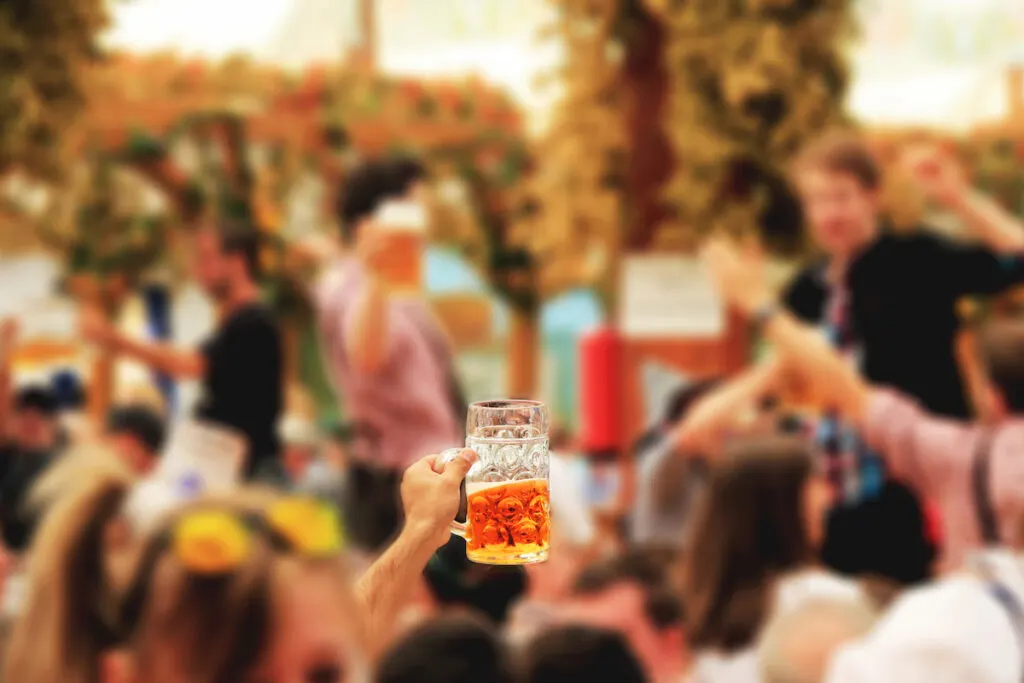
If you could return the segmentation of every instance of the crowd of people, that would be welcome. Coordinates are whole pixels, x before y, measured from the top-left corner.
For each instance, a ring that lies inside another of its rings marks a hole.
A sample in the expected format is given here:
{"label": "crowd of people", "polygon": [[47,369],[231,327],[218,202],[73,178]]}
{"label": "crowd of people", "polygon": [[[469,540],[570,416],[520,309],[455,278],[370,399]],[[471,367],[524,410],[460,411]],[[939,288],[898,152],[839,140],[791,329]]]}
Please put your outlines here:
{"label": "crowd of people", "polygon": [[[718,238],[702,252],[724,300],[771,346],[769,355],[733,377],[712,378],[680,390],[624,460],[637,467],[635,507],[613,525],[598,517],[577,474],[587,466],[563,433],[551,434],[551,494],[554,537],[550,561],[528,566],[485,566],[467,560],[465,540],[450,534],[452,520],[466,513],[462,483],[479,456],[467,449],[451,460],[438,454],[463,444],[466,407],[445,333],[423,299],[393,286],[381,264],[394,236],[386,221],[401,214],[406,228],[425,221],[425,171],[411,158],[366,161],[351,172],[337,198],[340,245],[310,244],[303,257],[320,273],[311,292],[328,373],[352,421],[331,435],[286,410],[282,332],[260,293],[260,242],[252,225],[225,224],[197,226],[194,248],[195,278],[218,308],[218,326],[199,348],[176,348],[126,336],[93,310],[82,311],[82,340],[172,377],[199,380],[203,393],[192,415],[177,415],[157,402],[119,402],[101,425],[82,417],[89,387],[67,382],[18,386],[11,363],[19,340],[16,319],[0,324],[0,644],[7,683],[569,683],[605,680],[620,683],[1011,683],[1024,679],[1024,567],[1017,551],[1024,510],[1023,468],[1015,451],[1024,413],[1024,322],[995,314],[978,331],[977,353],[986,371],[986,422],[976,420],[955,351],[961,297],[999,294],[1024,282],[1024,225],[971,187],[954,163],[933,150],[908,150],[906,164],[930,198],[960,217],[976,239],[956,244],[924,228],[904,235],[887,229],[880,204],[881,172],[863,140],[841,133],[818,140],[797,157],[792,179],[821,259],[800,272],[780,296],[772,290],[757,246]],[[182,433],[198,426],[231,456],[226,479],[204,463],[220,454],[182,453]],[[144,515],[132,503],[142,490],[155,506]]]}

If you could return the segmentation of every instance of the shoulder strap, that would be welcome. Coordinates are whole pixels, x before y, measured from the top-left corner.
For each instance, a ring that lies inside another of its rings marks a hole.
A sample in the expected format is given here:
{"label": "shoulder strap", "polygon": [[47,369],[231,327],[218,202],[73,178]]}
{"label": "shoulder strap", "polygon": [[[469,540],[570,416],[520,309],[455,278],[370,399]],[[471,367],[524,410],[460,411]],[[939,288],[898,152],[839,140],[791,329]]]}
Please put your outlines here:
{"label": "shoulder strap", "polygon": [[980,537],[985,545],[998,545],[1000,541],[998,523],[991,496],[991,488],[990,465],[993,442],[996,434],[994,429],[986,429],[979,434],[973,454],[971,473],[971,482],[974,505],[979,528]]}
{"label": "shoulder strap", "polygon": [[982,572],[986,577],[986,591],[1003,609],[1009,620],[1017,641],[1022,663],[1022,678],[1024,678],[1024,609],[1016,594],[1003,583],[995,577],[991,571]]}

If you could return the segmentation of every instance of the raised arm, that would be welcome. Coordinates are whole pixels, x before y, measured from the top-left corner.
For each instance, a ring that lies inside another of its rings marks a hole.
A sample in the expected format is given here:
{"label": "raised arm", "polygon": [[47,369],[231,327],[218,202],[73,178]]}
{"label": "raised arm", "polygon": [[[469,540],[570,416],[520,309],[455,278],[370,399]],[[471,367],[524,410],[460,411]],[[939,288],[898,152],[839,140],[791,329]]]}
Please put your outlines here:
{"label": "raised arm", "polygon": [[80,331],[82,338],[97,345],[108,349],[115,354],[128,357],[164,374],[179,378],[189,379],[203,377],[206,364],[203,356],[197,349],[181,349],[164,344],[135,340],[117,331],[96,309],[84,309],[80,321]]}
{"label": "raised arm", "polygon": [[962,169],[951,157],[930,146],[909,148],[904,155],[904,162],[919,186],[928,197],[956,215],[987,248],[1001,254],[1019,255],[1024,253],[1024,224],[990,197],[976,190],[971,186]]}
{"label": "raised arm", "polygon": [[760,260],[757,256],[741,253],[725,242],[715,241],[706,248],[705,257],[710,266],[723,297],[742,314],[751,319],[761,316],[761,333],[772,343],[782,362],[791,367],[806,381],[819,401],[842,412],[853,419],[861,419],[865,413],[870,391],[868,385],[857,373],[827,342],[816,330],[802,323],[778,305],[766,282]]}
{"label": "raised arm", "polygon": [[705,254],[724,297],[741,312],[752,318],[761,317],[763,335],[770,341],[782,360],[808,383],[817,402],[838,411],[859,427],[862,436],[870,447],[882,453],[895,474],[906,478],[928,495],[936,495],[950,480],[950,471],[962,467],[964,455],[970,451],[950,445],[962,443],[971,430],[969,426],[935,417],[927,413],[911,400],[897,392],[872,388],[843,357],[833,349],[816,330],[803,324],[775,304],[763,277],[759,259],[744,255],[721,241],[707,247]]}
{"label": "raised arm", "polygon": [[782,364],[774,357],[752,367],[699,400],[670,434],[677,452],[709,454],[716,451],[724,434],[763,399],[769,396],[778,386],[782,371]]}
{"label": "raised arm", "polygon": [[459,510],[461,484],[476,458],[474,451],[466,450],[437,473],[437,456],[429,456],[412,465],[404,474],[401,490],[406,522],[397,539],[367,571],[357,584],[357,596],[364,609],[371,650],[377,653],[390,642],[400,610],[409,603],[429,560],[436,550],[447,542],[450,536],[450,526]]}

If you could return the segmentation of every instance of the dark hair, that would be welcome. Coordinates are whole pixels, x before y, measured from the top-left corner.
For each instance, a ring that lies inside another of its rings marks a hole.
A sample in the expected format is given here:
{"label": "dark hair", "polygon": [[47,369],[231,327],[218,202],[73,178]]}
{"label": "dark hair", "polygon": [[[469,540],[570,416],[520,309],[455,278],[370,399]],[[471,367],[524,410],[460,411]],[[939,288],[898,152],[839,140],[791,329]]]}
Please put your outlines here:
{"label": "dark hair", "polygon": [[217,227],[217,233],[221,250],[223,254],[241,256],[245,263],[247,272],[254,281],[261,276],[260,254],[262,243],[261,235],[255,227],[249,224],[235,221],[224,221]]}
{"label": "dark hair", "polygon": [[934,543],[928,538],[926,513],[914,491],[905,485],[895,482],[887,482],[878,495],[852,506],[839,507],[830,512],[827,521],[825,538],[821,553],[823,563],[837,572],[848,575],[870,576],[891,581],[901,586],[909,586],[929,579],[937,552]]}
{"label": "dark hair", "polygon": [[979,353],[990,379],[1000,393],[1008,410],[1014,413],[1024,413],[1024,321],[996,319],[983,325],[978,336]]}
{"label": "dark hair", "polygon": [[633,550],[624,555],[589,565],[577,576],[572,591],[577,596],[596,595],[620,583],[632,583],[644,590],[644,610],[647,617],[656,628],[665,629],[682,625],[685,620],[685,612],[682,600],[668,585],[668,568],[657,551]]}
{"label": "dark hair", "polygon": [[513,677],[510,664],[497,631],[484,621],[465,615],[440,617],[414,629],[389,649],[382,658],[376,679],[377,683],[475,683],[479,681],[490,683],[513,683]]}
{"label": "dark hair", "polygon": [[666,404],[665,411],[662,419],[666,423],[674,423],[678,421],[700,400],[721,383],[719,378],[698,381],[676,390],[670,397]]}
{"label": "dark hair", "polygon": [[357,167],[349,173],[339,194],[337,210],[343,238],[346,242],[351,242],[354,238],[359,223],[373,214],[385,200],[394,195],[394,181],[391,174],[391,169],[386,163],[379,161],[367,161]]}
{"label": "dark hair", "polygon": [[687,610],[688,632],[693,646],[735,651],[750,646],[764,619],[774,578],[811,562],[814,554],[807,537],[802,506],[804,486],[812,473],[810,454],[805,440],[780,436],[741,440],[731,445],[720,463],[713,468],[708,489],[695,518],[690,545],[683,562],[683,597]]}
{"label": "dark hair", "polygon": [[882,181],[882,172],[874,155],[864,140],[858,135],[844,131],[837,131],[825,135],[807,146],[798,154],[793,167],[796,173],[808,170],[822,170],[834,173],[852,176],[866,190],[878,190]]}
{"label": "dark hair", "polygon": [[618,683],[646,683],[647,679],[637,658],[620,635],[611,631],[581,626],[570,626],[547,631],[539,635],[527,649],[529,659],[525,668],[524,683],[591,683],[595,681],[614,681]]}
{"label": "dark hair", "polygon": [[54,374],[51,380],[51,385],[57,405],[58,410],[78,410],[86,405],[86,391],[79,376],[74,371],[64,370]]}
{"label": "dark hair", "polygon": [[392,159],[388,164],[392,183],[391,192],[396,196],[404,196],[409,192],[414,184],[426,178],[426,170],[420,161],[410,156],[403,156]]}
{"label": "dark hair", "polygon": [[157,412],[146,406],[138,405],[130,405],[112,408],[107,418],[107,430],[113,434],[125,434],[133,437],[143,444],[148,451],[155,454],[159,452],[163,445],[166,431],[164,420]]}
{"label": "dark hair", "polygon": [[19,388],[15,394],[13,402],[15,411],[36,411],[47,417],[54,417],[58,411],[58,401],[53,391],[48,386],[34,384]]}
{"label": "dark hair", "polygon": [[468,607],[488,617],[498,624],[504,623],[512,605],[524,595],[528,586],[528,579],[522,566],[488,566],[472,563],[466,558],[466,541],[454,536],[447,544],[438,550],[430,561],[424,573],[428,588],[435,600],[443,605]]}

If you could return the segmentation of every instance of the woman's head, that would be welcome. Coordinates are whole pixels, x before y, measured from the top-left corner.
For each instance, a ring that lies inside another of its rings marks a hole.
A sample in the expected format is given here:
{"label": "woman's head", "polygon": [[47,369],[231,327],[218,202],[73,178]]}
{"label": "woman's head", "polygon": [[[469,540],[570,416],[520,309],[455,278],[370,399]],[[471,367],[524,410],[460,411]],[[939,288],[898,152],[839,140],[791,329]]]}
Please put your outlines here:
{"label": "woman's head", "polygon": [[747,646],[760,626],[773,577],[811,563],[822,534],[824,514],[831,498],[825,483],[814,475],[806,441],[786,437],[761,437],[734,443],[713,470],[711,481],[695,522],[682,576],[690,623],[690,633],[694,646],[731,650]]}
{"label": "woman's head", "polygon": [[24,616],[14,631],[5,679],[36,683],[248,683],[349,683],[362,679],[361,628],[340,555],[340,537],[333,511],[309,500],[287,499],[269,503],[203,501],[177,513],[144,539],[134,539],[129,571],[112,573],[108,564],[110,534],[128,489],[126,480],[109,478],[94,481],[62,503],[45,521],[30,569],[32,585]]}

